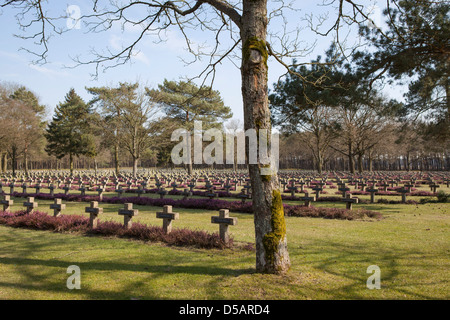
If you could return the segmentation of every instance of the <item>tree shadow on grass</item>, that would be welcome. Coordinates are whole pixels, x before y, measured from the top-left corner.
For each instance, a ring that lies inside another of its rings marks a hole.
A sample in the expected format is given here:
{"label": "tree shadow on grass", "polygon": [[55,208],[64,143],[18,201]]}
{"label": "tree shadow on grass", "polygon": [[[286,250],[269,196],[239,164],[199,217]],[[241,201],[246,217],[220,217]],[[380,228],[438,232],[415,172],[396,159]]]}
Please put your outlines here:
{"label": "tree shadow on grass", "polygon": [[[346,245],[333,241],[321,239],[302,251],[301,255],[307,255],[311,258],[309,264],[315,269],[333,276],[338,281],[326,289],[326,293],[334,299],[365,299],[369,296],[374,299],[445,299],[449,292],[441,292],[435,297],[436,287],[448,288],[448,281],[445,276],[447,268],[441,262],[444,256],[437,253],[419,252],[412,250],[381,247],[375,243],[371,245],[353,243]],[[374,273],[367,273],[367,268],[372,265],[377,265],[381,271],[381,290],[367,289],[367,279]],[[434,281],[430,281],[423,274],[428,272]],[[345,280],[343,284],[339,285],[340,280]],[[417,275],[418,270],[423,275]],[[443,277],[436,277],[437,273]],[[312,286],[307,289],[314,290]],[[290,251],[295,254],[295,249]]]}
{"label": "tree shadow on grass", "polygon": [[[14,270],[0,278],[0,287],[24,290],[25,298],[29,292],[43,291],[44,300],[51,296],[61,296],[65,299],[123,299],[129,299],[136,296],[138,292],[144,292],[141,298],[150,299],[163,299],[169,294],[165,288],[154,288],[154,283],[165,283],[174,279],[180,279],[177,296],[182,296],[182,300],[191,298],[183,295],[183,287],[189,286],[189,282],[201,276],[202,282],[198,289],[210,299],[222,299],[223,297],[219,284],[237,276],[254,273],[254,268],[228,268],[224,262],[226,258],[215,251],[211,251],[211,255],[218,255],[221,259],[208,258],[209,250],[199,250],[199,255],[185,255],[166,247],[161,247],[162,252],[166,251],[168,255],[165,260],[160,253],[153,250],[143,251],[143,257],[138,256],[136,251],[133,259],[127,259],[129,245],[136,245],[119,240],[109,248],[102,249],[99,243],[90,248],[80,247],[86,244],[86,238],[69,236],[68,241],[73,243],[64,243],[61,238],[43,237],[32,232],[16,246],[19,232],[13,229],[1,233],[0,241],[11,244],[0,249],[0,267]],[[66,272],[69,265],[76,265],[81,269],[82,279],[87,279],[81,290],[69,290],[66,285],[66,280],[71,275]],[[99,251],[102,256],[95,258],[86,257],[82,253],[89,250]],[[113,283],[113,289],[97,284],[95,279]],[[234,258],[234,263],[245,266],[247,257]],[[127,280],[113,277],[120,275],[125,276]],[[128,276],[136,273],[136,277]],[[186,279],[188,283],[182,283]],[[111,255],[107,254],[110,249]]]}

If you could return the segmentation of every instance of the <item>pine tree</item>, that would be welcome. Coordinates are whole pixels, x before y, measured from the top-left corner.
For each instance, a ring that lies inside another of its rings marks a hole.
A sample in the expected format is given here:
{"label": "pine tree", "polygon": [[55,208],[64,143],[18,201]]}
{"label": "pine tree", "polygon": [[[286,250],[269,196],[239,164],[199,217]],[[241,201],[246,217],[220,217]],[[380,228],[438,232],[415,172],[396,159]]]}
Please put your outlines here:
{"label": "pine tree", "polygon": [[[197,87],[193,82],[181,81],[178,82],[165,80],[162,85],[159,85],[157,90],[147,90],[147,93],[153,101],[161,105],[162,109],[168,118],[175,120],[178,125],[189,131],[193,129],[194,125],[194,121],[202,121],[202,129],[217,128],[221,126],[223,121],[232,117],[231,109],[225,105],[218,91],[214,91],[211,87]],[[192,175],[192,163],[188,163],[188,173]]]}

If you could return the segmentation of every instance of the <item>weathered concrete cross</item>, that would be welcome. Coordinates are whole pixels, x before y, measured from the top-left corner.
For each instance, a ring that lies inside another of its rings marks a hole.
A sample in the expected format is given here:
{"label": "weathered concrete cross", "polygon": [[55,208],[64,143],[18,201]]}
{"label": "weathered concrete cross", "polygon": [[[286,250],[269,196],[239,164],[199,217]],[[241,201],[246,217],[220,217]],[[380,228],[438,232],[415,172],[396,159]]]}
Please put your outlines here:
{"label": "weathered concrete cross", "polygon": [[229,236],[228,227],[231,225],[237,225],[238,218],[234,217],[229,217],[229,210],[227,209],[220,209],[219,212],[219,216],[212,216],[211,219],[211,223],[219,224],[219,232],[220,238],[226,243],[230,242],[229,241]]}
{"label": "weathered concrete cross", "polygon": [[90,218],[89,225],[91,229],[96,228],[98,223],[98,215],[101,213],[103,213],[103,208],[98,207],[98,202],[96,201],[91,201],[90,203],[90,207],[86,207],[85,210],[85,212],[90,214]]}
{"label": "weathered concrete cross", "polygon": [[29,214],[33,212],[34,208],[36,208],[38,207],[38,203],[34,202],[34,197],[28,197],[26,202],[23,203],[23,206],[27,208],[26,209],[27,214]]}
{"label": "weathered concrete cross", "polygon": [[10,195],[4,195],[3,201],[2,199],[0,202],[1,205],[2,203],[3,207],[3,211],[5,211],[5,212],[10,210],[10,206],[13,205],[13,200],[10,199]]}
{"label": "weathered concrete cross", "polygon": [[130,228],[132,224],[131,220],[133,216],[134,216],[138,215],[138,211],[137,209],[133,209],[133,203],[124,203],[124,209],[119,209],[118,214],[124,216],[124,227],[126,228]]}
{"label": "weathered concrete cross", "polygon": [[54,200],[54,204],[51,204],[49,208],[54,210],[54,217],[59,217],[61,214],[61,212],[64,208],[65,210],[66,205],[64,204],[62,204],[62,199],[58,198],[55,198]]}
{"label": "weathered concrete cross", "polygon": [[172,206],[166,204],[163,208],[163,212],[157,212],[156,214],[156,218],[163,219],[163,228],[165,233],[168,234],[172,231],[172,221],[174,220],[178,220],[179,218],[179,213],[173,212],[172,211]]}

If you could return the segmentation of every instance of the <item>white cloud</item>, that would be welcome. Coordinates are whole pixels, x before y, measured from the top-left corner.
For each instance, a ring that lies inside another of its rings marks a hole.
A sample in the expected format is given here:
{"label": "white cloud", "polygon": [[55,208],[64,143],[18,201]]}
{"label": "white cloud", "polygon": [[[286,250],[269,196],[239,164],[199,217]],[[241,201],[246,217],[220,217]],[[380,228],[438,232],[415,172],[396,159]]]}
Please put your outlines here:
{"label": "white cloud", "polygon": [[61,76],[65,77],[70,75],[69,73],[65,71],[55,70],[45,67],[36,65],[34,64],[29,64],[29,68],[30,68],[38,72],[47,76],[54,76],[61,77]]}
{"label": "white cloud", "polygon": [[143,63],[148,66],[149,64],[150,66],[150,61],[146,55],[141,51],[140,51],[135,54],[133,54],[134,59],[139,61]]}

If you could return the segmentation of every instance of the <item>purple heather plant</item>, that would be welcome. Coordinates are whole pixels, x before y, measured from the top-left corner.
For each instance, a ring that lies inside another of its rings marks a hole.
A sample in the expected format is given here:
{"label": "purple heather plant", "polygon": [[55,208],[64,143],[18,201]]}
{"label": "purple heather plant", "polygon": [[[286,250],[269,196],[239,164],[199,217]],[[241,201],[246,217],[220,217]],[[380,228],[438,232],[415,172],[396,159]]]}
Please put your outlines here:
{"label": "purple heather plant", "polygon": [[98,223],[97,227],[93,230],[89,230],[89,218],[78,215],[62,215],[58,217],[51,216],[46,213],[37,211],[32,214],[26,214],[26,211],[19,211],[15,213],[0,211],[0,224],[6,225],[11,227],[32,229],[37,230],[48,230],[58,232],[76,232],[99,235],[123,237],[145,241],[156,242],[161,242],[175,246],[191,246],[200,248],[211,249],[213,248],[220,249],[228,248],[233,246],[233,238],[227,244],[221,240],[218,233],[209,233],[205,231],[191,230],[186,228],[180,229],[175,228],[170,234],[165,234],[162,227],[150,226],[140,223],[133,223],[130,229],[125,229],[121,223],[108,221]]}

